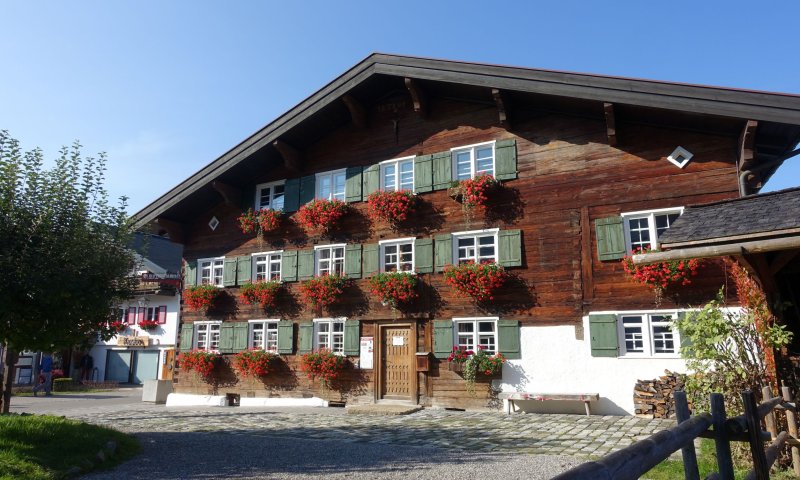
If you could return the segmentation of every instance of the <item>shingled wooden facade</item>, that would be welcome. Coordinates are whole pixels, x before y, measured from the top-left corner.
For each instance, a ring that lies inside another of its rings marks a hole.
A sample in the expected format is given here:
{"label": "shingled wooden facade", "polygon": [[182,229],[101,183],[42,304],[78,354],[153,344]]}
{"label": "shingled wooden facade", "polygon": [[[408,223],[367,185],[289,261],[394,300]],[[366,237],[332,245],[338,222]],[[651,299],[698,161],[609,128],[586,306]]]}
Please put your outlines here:
{"label": "shingled wooden facade", "polygon": [[[258,380],[237,377],[227,364],[219,365],[210,382],[178,369],[176,392],[203,394],[239,393],[244,398],[316,398],[357,404],[395,398],[430,406],[477,408],[496,406],[497,390],[552,390],[561,378],[561,391],[599,391],[610,414],[633,410],[624,399],[637,379],[676,367],[677,355],[624,355],[628,331],[619,326],[624,312],[668,316],[711,299],[725,279],[713,263],[689,286],[676,289],[656,308],[652,291],[629,280],[619,260],[631,243],[633,227],[625,212],[651,212],[737,197],[747,120],[761,120],[760,137],[750,139],[767,161],[796,143],[800,129],[778,113],[761,111],[777,101],[760,93],[758,111],[730,105],[747,103],[726,89],[729,112],[713,110],[720,106],[704,88],[641,82],[641,98],[620,98],[616,88],[634,81],[517,69],[517,88],[492,88],[510,82],[507,68],[374,55],[136,215],[141,225],[154,221],[157,229],[184,245],[185,285],[203,281],[198,259],[222,259],[224,294],[209,312],[182,311],[181,351],[198,347],[198,326],[219,321],[220,350],[227,355],[253,345],[253,320],[272,321],[281,358],[276,370]],[[513,277],[492,301],[480,303],[456,296],[444,280],[442,266],[458,262],[458,232],[494,236],[493,256]],[[412,242],[420,297],[410,308],[394,310],[371,297],[366,279],[380,268],[381,242],[403,238]],[[418,212],[398,229],[369,220],[365,199],[383,173],[378,165],[393,158],[412,161]],[[457,167],[453,156],[462,148],[481,144],[491,150],[492,172],[502,183],[485,211],[470,219],[448,192]],[[447,353],[461,341],[459,321],[469,319],[473,330],[494,328],[474,343],[485,340],[509,359],[501,379],[478,379],[477,394],[468,394],[463,377],[448,368]],[[353,280],[344,301],[329,310],[307,308],[298,296],[299,284],[314,273],[321,245],[343,245],[345,273]],[[318,194],[318,173],[343,171],[349,209],[341,226],[324,235],[308,235],[296,222],[295,209]],[[321,318],[330,330],[341,329],[341,349],[353,365],[332,388],[323,388],[298,371],[299,355],[318,346]],[[254,279],[252,255],[265,252],[279,254],[283,286],[277,308],[270,311],[240,303],[239,286]],[[283,184],[285,216],[278,230],[259,237],[239,231],[236,217],[257,204],[256,186],[273,182]],[[619,379],[607,384],[582,379],[580,369],[611,377],[619,367]],[[695,106],[686,107],[677,98],[671,106],[665,93],[673,88],[685,98],[695,94]],[[693,155],[682,168],[667,158],[680,146]],[[370,369],[358,346],[366,336],[375,342]],[[645,342],[658,342],[655,328],[645,324]],[[428,367],[417,368],[417,358],[430,351]],[[557,78],[566,88],[542,93]],[[594,93],[568,89],[588,86],[597,80]],[[747,179],[755,189],[769,175]],[[487,76],[475,81],[476,68]],[[536,74],[550,77],[519,78]]]}

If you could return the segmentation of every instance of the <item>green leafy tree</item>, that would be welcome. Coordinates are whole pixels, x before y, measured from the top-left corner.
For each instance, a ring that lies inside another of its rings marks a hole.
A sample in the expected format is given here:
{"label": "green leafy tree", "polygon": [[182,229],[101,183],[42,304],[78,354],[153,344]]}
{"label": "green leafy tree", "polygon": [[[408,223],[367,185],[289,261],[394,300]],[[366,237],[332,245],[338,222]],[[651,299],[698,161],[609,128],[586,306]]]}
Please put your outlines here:
{"label": "green leafy tree", "polygon": [[52,168],[45,168],[42,151],[38,149],[22,152],[18,141],[10,137],[7,131],[0,131],[0,262],[0,340],[6,347],[3,411],[8,411],[11,379],[16,352],[25,350],[49,351],[92,343],[100,335],[107,338],[114,334],[107,325],[111,310],[121,300],[131,296],[135,283],[132,273],[136,263],[133,252],[127,247],[132,234],[124,197],[118,206],[111,206],[103,186],[106,158],[102,153],[98,158],[82,157],[78,143],[62,149]]}

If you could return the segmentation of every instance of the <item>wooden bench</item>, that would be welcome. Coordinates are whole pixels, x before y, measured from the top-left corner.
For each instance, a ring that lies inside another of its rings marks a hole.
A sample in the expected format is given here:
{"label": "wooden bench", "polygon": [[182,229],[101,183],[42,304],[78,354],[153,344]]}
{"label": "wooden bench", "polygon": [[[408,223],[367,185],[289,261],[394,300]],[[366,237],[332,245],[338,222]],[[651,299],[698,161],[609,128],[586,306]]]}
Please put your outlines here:
{"label": "wooden bench", "polygon": [[507,415],[514,411],[515,401],[524,400],[549,401],[580,401],[584,402],[585,410],[587,416],[591,415],[590,402],[599,400],[599,394],[590,394],[586,393],[574,394],[548,393],[516,392],[501,392],[498,397],[500,400],[507,400]]}

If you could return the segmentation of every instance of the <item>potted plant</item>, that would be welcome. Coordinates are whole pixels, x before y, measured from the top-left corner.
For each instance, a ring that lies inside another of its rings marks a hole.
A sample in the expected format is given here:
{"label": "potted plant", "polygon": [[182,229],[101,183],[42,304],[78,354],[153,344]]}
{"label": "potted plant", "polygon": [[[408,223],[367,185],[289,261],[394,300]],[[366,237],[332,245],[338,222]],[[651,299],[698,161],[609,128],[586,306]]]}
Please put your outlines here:
{"label": "potted plant", "polygon": [[322,200],[316,199],[304,205],[298,210],[296,218],[299,224],[305,229],[309,231],[313,231],[326,232],[334,228],[347,211],[347,203],[336,199],[330,200]]}
{"label": "potted plant", "polygon": [[207,309],[212,306],[220,291],[218,287],[208,284],[193,286],[184,289],[182,294],[185,304],[191,309],[197,311],[203,309]]}
{"label": "potted plant", "polygon": [[118,320],[114,321],[113,321],[109,324],[109,328],[117,334],[123,333],[128,327],[128,325],[124,322]]}
{"label": "potted plant", "polygon": [[418,297],[416,289],[418,281],[417,276],[412,273],[404,272],[384,272],[372,276],[369,280],[370,292],[377,297],[383,305],[387,305],[394,309],[398,308],[398,306],[412,301]]}
{"label": "potted plant", "polygon": [[156,330],[159,326],[158,322],[153,320],[142,320],[138,322],[139,327],[144,330],[150,332]]}
{"label": "potted plant", "polygon": [[507,274],[502,266],[495,263],[478,263],[469,262],[456,265],[449,265],[444,268],[445,282],[456,290],[457,295],[464,297],[471,297],[478,302],[493,301],[495,293],[507,281]]}
{"label": "potted plant", "polygon": [[306,304],[313,308],[329,306],[339,301],[349,281],[345,276],[324,274],[324,275],[312,278],[301,283],[299,288],[302,296]]}
{"label": "potted plant", "polygon": [[250,207],[246,212],[242,213],[237,219],[241,231],[245,234],[255,232],[260,236],[264,233],[275,230],[279,226],[281,217],[281,212],[270,209],[263,209],[255,211]]}
{"label": "potted plant", "polygon": [[411,192],[405,191],[377,191],[370,194],[367,199],[368,211],[371,218],[375,221],[384,221],[395,227],[400,223],[408,219],[414,213],[416,197]]}
{"label": "potted plant", "polygon": [[474,351],[468,350],[462,346],[454,346],[451,353],[447,359],[449,363],[450,370],[461,374],[464,370],[464,363],[468,360],[470,356],[474,354]]}
{"label": "potted plant", "polygon": [[483,346],[478,346],[478,350],[467,359],[464,363],[463,373],[469,395],[475,396],[474,384],[478,376],[491,377],[499,374],[502,370],[502,364],[507,361],[501,353],[497,353],[493,355],[488,355]]}
{"label": "potted plant", "polygon": [[236,372],[243,376],[261,377],[268,374],[272,363],[276,357],[276,354],[259,349],[251,349],[240,352],[234,356],[233,363],[233,367]]}
{"label": "potted plant", "polygon": [[302,355],[300,363],[301,371],[305,373],[309,379],[313,381],[319,379],[324,387],[330,388],[332,381],[339,377],[346,367],[347,363],[346,357],[335,354],[329,350],[325,349],[324,349]]}
{"label": "potted plant", "polygon": [[211,375],[216,365],[221,359],[220,354],[201,350],[192,350],[192,351],[181,353],[179,357],[179,362],[182,367],[195,372],[206,379]]}
{"label": "potted plant", "polygon": [[454,182],[448,190],[449,195],[455,200],[461,202],[463,211],[468,224],[472,220],[476,209],[486,209],[491,192],[501,185],[492,175],[484,174],[471,179]]}
{"label": "potted plant", "polygon": [[637,265],[633,263],[632,255],[658,251],[649,249],[635,248],[631,255],[625,256],[622,260],[623,268],[637,282],[654,290],[656,305],[660,305],[664,293],[670,285],[691,285],[691,277],[697,276],[697,271],[702,265],[702,261],[697,259],[668,261],[646,265]]}
{"label": "potted plant", "polygon": [[277,293],[281,287],[281,283],[277,281],[261,281],[253,283],[247,283],[240,288],[239,296],[246,305],[259,304],[263,309],[275,308],[277,301]]}

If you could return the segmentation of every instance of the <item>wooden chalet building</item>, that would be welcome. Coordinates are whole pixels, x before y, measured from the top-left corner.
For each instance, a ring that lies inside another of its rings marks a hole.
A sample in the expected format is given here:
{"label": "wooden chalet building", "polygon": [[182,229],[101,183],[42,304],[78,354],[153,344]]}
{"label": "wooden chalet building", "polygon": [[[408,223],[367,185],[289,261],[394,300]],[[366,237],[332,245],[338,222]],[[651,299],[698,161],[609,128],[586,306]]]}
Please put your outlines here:
{"label": "wooden chalet building", "polygon": [[[228,356],[249,347],[270,348],[281,354],[280,365],[262,379],[240,378],[223,362],[208,381],[177,368],[175,389],[181,402],[207,402],[229,393],[241,395],[241,405],[363,403],[392,399],[434,407],[481,408],[498,406],[497,392],[597,393],[601,399],[591,407],[596,413],[632,414],[635,381],[686,369],[678,353],[680,339],[669,323],[673,317],[712,298],[724,281],[722,271],[711,264],[688,286],[675,289],[656,307],[652,290],[631,280],[619,260],[633,247],[655,247],[657,237],[688,205],[727,200],[758,190],[800,138],[800,96],[379,54],[373,54],[137,213],[137,223],[184,245],[184,286],[210,282],[225,291],[215,307],[203,313],[182,309],[179,350],[214,349]],[[491,301],[479,303],[455,295],[441,271],[448,265],[468,261],[496,261],[514,276]],[[481,346],[506,355],[501,378],[479,379],[473,396],[446,359],[454,345]],[[393,310],[369,294],[368,278],[380,270],[409,268],[418,274],[420,296],[409,309]],[[365,199],[375,189],[405,189],[416,192],[417,212],[398,229],[370,220]],[[298,285],[318,273],[334,270],[354,279],[344,301],[330,310],[308,309],[300,298]],[[325,346],[349,358],[353,367],[329,390],[307,379],[298,367],[300,354]],[[341,225],[326,235],[308,234],[296,223],[296,210],[314,198],[339,198],[350,205]],[[487,210],[470,219],[448,192],[451,182],[491,173],[503,186],[491,193]],[[270,311],[241,303],[237,293],[243,284],[267,277],[283,281],[278,307]],[[279,229],[260,238],[240,231],[236,219],[246,208],[277,208],[285,213]],[[583,412],[582,403],[516,402],[523,408]]]}

